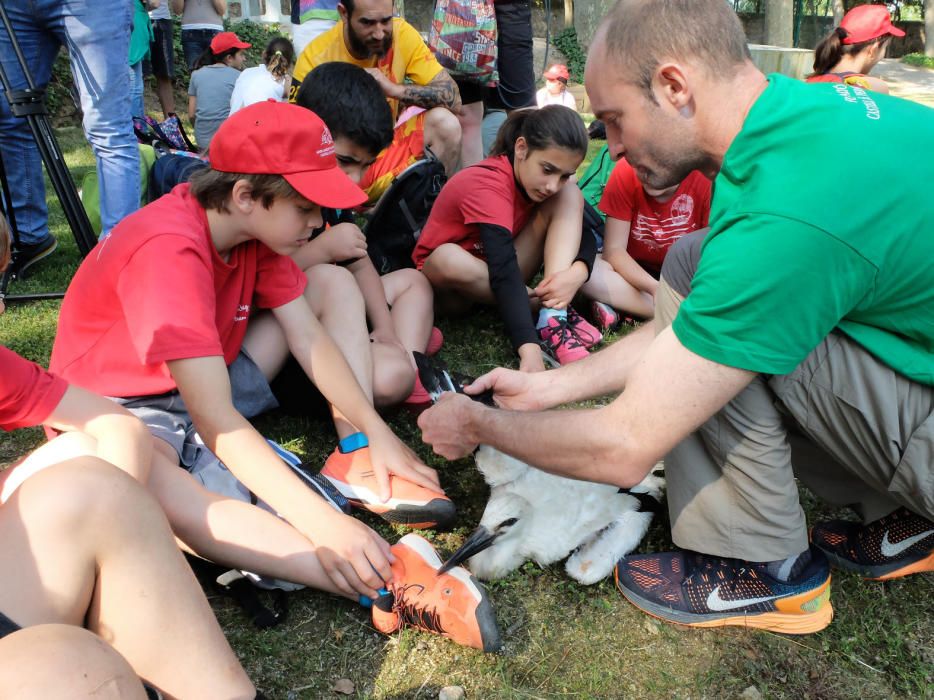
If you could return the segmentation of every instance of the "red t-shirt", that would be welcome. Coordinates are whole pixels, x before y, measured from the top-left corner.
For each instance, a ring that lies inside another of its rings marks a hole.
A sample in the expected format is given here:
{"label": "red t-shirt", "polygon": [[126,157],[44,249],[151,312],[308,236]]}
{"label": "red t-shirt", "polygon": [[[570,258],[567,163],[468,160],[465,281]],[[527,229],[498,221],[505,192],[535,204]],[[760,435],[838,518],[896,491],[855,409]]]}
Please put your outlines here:
{"label": "red t-shirt", "polygon": [[121,397],[162,394],[177,388],[165,362],[172,360],[222,355],[228,365],[238,356],[252,308],[278,308],[303,294],[307,279],[291,258],[277,254],[254,239],[233,247],[226,262],[213,246],[206,213],[184,183],[153,203],[125,218],[106,239],[97,245],[80,266],[63,300],[50,368],[71,383],[100,394]]}
{"label": "red t-shirt", "polygon": [[506,154],[491,157],[458,172],[447,182],[436,200],[413,253],[413,260],[419,270],[430,253],[444,243],[455,243],[477,257],[485,259],[478,224],[491,224],[504,228],[512,233],[513,238],[521,232],[536,205],[524,195],[516,181],[511,162]]}
{"label": "red t-shirt", "polygon": [[0,430],[9,431],[20,428],[40,425],[45,421],[60,402],[68,387],[65,381],[0,345]]}
{"label": "red t-shirt", "polygon": [[612,172],[598,207],[608,216],[631,223],[627,251],[638,263],[651,272],[658,273],[668,249],[678,238],[708,225],[711,195],[711,181],[698,171],[691,172],[668,201],[661,203],[647,195],[633,168],[624,160],[620,160]]}

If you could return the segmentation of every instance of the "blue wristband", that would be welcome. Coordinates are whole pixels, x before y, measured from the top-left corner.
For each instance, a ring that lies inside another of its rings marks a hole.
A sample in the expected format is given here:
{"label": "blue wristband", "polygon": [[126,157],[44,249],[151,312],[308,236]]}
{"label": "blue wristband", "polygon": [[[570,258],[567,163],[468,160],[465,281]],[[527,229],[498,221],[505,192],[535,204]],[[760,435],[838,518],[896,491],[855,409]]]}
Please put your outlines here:
{"label": "blue wristband", "polygon": [[339,448],[342,453],[348,453],[364,447],[368,447],[368,441],[366,435],[361,432],[357,432],[342,439],[339,443]]}

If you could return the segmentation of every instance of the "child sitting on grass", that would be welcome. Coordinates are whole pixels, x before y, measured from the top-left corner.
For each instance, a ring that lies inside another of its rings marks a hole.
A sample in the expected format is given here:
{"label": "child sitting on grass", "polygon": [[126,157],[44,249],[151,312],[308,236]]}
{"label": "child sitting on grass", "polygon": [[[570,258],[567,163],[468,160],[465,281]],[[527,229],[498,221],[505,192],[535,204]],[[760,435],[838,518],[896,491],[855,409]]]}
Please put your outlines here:
{"label": "child sitting on grass", "polygon": [[[0,698],[38,698],[91,697],[107,689],[109,697],[146,698],[140,678],[170,697],[253,698],[255,691],[226,641],[199,586],[177,548],[165,518],[153,499],[133,480],[110,463],[118,464],[141,480],[148,476],[153,441],[140,421],[111,401],[84,391],[0,346],[0,431],[43,424],[63,433],[0,474],[0,570],[7,573],[0,581]],[[4,217],[0,216],[0,273],[9,263],[8,233]]]}
{"label": "child sitting on grass", "polygon": [[230,99],[230,115],[246,106],[271,99],[279,102],[286,101],[291,83],[291,72],[295,59],[294,49],[288,38],[275,36],[268,44],[262,54],[263,64],[243,70],[237,78]]}
{"label": "child sitting on grass", "polygon": [[[431,399],[417,378],[412,351],[436,353],[442,344],[441,332],[433,326],[433,296],[431,285],[422,273],[413,269],[397,270],[380,276],[366,253],[366,240],[349,209],[323,211],[328,228],[325,235],[317,236],[292,257],[303,270],[321,263],[344,263],[353,274],[362,294],[371,329],[374,399],[377,406],[394,404],[403,399],[409,405],[426,405]],[[391,143],[393,135],[392,113],[376,81],[361,68],[350,63],[330,62],[316,67],[306,77],[296,97],[296,103],[315,112],[327,125],[333,137],[338,166],[358,185],[380,151]]]}
{"label": "child sitting on grass", "polygon": [[582,289],[583,293],[595,301],[592,314],[601,330],[610,330],[619,323],[618,311],[640,318],[654,317],[655,295],[662,264],[669,248],[681,237],[707,226],[711,199],[711,181],[699,171],[692,171],[681,183],[662,190],[655,190],[644,185],[628,161],[620,160],[613,169],[599,204],[600,209],[606,214],[603,248],[595,263],[592,276]]}
{"label": "child sitting on grass", "polygon": [[251,47],[251,43],[243,42],[234,32],[223,32],[216,35],[211,41],[209,46],[195,64],[195,70],[191,73],[189,87],[188,118],[194,126],[196,143],[202,152],[207,152],[214,134],[230,113],[231,96],[246,60],[245,50]]}
{"label": "child sitting on grass", "polygon": [[[589,348],[603,338],[568,305],[589,275],[596,252],[593,236],[582,236],[583,197],[575,184],[569,182],[586,154],[588,137],[579,115],[564,106],[552,105],[540,109],[514,111],[501,128],[490,157],[455,174],[442,189],[413,253],[413,260],[431,281],[440,302],[452,310],[463,310],[473,303],[497,304],[523,371],[544,371],[543,350],[563,364],[587,357]],[[526,286],[544,265],[544,278],[533,290]],[[534,324],[529,304],[542,307]]]}
{"label": "child sitting on grass", "polygon": [[[375,600],[374,622],[386,632],[410,618],[407,605],[430,611],[447,636],[462,642],[486,647],[496,624],[482,591],[461,571],[461,577],[435,577],[426,541],[411,534],[392,547],[364,524],[336,510],[291,472],[247,419],[276,405],[268,384],[291,353],[335,410],[340,444],[325,465],[332,474],[357,476],[374,504],[390,516],[422,523],[450,513],[450,501],[443,496],[436,473],[420,462],[379,417],[338,348],[323,329],[313,310],[328,301],[315,297],[316,286],[291,259],[322,221],[320,206],[342,209],[362,204],[366,195],[338,169],[331,135],[314,113],[293,105],[265,101],[240,110],[220,127],[210,152],[210,168],[125,220],[83,261],[63,301],[51,365],[67,379],[115,399],[140,417],[158,439],[147,486],[156,494],[180,540],[199,555],[222,564],[366,601]],[[219,459],[242,484],[280,515],[206,491],[185,469],[196,469],[204,459]],[[421,498],[396,499],[399,490]]]}

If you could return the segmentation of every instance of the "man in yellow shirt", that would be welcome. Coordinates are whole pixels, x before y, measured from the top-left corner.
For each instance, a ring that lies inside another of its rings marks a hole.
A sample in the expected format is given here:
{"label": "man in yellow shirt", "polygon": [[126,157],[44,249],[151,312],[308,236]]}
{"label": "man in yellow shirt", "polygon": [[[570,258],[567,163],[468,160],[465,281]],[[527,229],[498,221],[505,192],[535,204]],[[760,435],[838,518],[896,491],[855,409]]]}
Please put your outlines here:
{"label": "man in yellow shirt", "polygon": [[[392,144],[381,153],[360,184],[373,203],[384,192],[399,173],[424,155],[427,148],[440,159],[450,176],[456,167],[461,147],[461,128],[456,115],[461,106],[459,92],[453,80],[437,61],[415,28],[400,18],[393,18],[393,0],[341,0],[338,9],[341,19],[332,29],[319,36],[307,46],[297,60],[293,76],[290,99],[294,100],[305,76],[318,65],[333,61],[352,63],[367,70],[379,84],[397,121]],[[422,108],[419,112],[406,118],[411,108]]]}

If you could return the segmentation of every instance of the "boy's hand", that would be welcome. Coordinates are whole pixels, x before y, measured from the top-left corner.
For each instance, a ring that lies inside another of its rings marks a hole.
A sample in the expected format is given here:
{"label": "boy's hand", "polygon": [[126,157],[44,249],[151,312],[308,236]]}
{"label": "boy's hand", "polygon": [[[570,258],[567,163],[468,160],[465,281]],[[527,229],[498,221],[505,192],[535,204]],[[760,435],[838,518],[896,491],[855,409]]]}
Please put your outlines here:
{"label": "boy's hand", "polygon": [[366,239],[359,227],[350,223],[342,223],[332,227],[327,231],[323,235],[327,241],[331,259],[336,262],[359,259],[367,254],[367,244]]}
{"label": "boy's hand", "polygon": [[567,269],[553,274],[543,279],[535,289],[536,293],[545,308],[562,309],[567,307],[580,287],[587,280],[587,266],[578,261],[573,264]]}
{"label": "boy's hand", "polygon": [[392,578],[391,563],[394,559],[387,542],[363,523],[343,514],[335,513],[335,520],[330,519],[314,532],[306,534],[315,545],[315,553],[326,574],[341,592],[355,600],[359,595],[375,598],[379,589]]}
{"label": "boy's hand", "polygon": [[378,485],[379,495],[384,502],[391,496],[389,475],[393,474],[439,494],[444,494],[436,471],[423,463],[412,450],[403,443],[387,428],[376,432],[370,431],[366,434],[369,440],[371,464]]}

